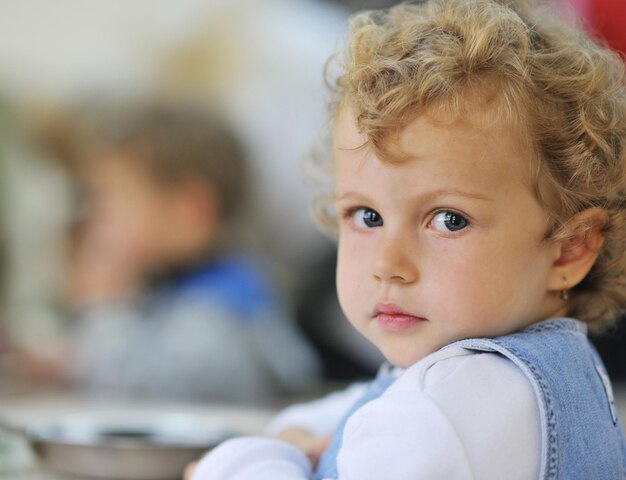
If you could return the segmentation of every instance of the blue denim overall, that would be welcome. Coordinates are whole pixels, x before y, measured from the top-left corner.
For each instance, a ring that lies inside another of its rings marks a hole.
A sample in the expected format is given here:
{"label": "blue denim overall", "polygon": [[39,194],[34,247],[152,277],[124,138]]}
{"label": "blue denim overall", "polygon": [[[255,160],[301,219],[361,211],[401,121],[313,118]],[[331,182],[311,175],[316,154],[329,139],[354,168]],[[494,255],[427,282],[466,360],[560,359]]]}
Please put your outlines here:
{"label": "blue denim overall", "polygon": [[[564,318],[540,322],[520,332],[493,339],[480,338],[458,341],[444,348],[455,346],[477,351],[498,353],[509,359],[520,368],[531,384],[538,402],[541,425],[542,441],[540,480],[626,480],[626,442],[608,377],[600,358],[586,337],[586,326],[578,321]],[[361,406],[382,394],[393,381],[389,377],[378,376],[362,399],[357,402],[342,421],[328,448],[321,459],[315,476],[316,480],[338,478],[336,461],[347,419]]]}

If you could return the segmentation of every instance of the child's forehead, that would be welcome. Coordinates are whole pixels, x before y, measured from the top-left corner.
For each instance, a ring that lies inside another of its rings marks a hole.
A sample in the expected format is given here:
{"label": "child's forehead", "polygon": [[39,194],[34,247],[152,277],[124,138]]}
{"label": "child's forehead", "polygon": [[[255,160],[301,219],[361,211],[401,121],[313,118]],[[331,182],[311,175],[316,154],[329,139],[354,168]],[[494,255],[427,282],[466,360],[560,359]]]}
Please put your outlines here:
{"label": "child's forehead", "polygon": [[[392,162],[417,157],[423,149],[441,148],[462,150],[467,146],[479,144],[486,146],[495,142],[526,158],[530,165],[534,157],[534,150],[528,130],[517,121],[512,121],[502,109],[470,100],[462,110],[452,109],[443,103],[406,116],[404,122],[399,122],[397,127],[390,127],[384,133],[384,142],[377,146],[373,144],[370,137],[361,129],[355,108],[346,103],[339,110],[336,115],[333,133],[333,142],[335,149],[343,149],[372,148],[382,160]],[[426,128],[431,133],[436,131],[436,138],[424,137],[423,132]]]}
{"label": "child's forehead", "polygon": [[[444,189],[466,185],[477,191],[492,191],[521,186],[527,191],[534,191],[532,153],[525,145],[517,130],[502,122],[489,125],[464,118],[444,118],[428,115],[419,115],[399,131],[390,135],[382,150],[373,150],[366,135],[361,133],[353,111],[348,107],[339,113],[336,123],[334,143],[336,186],[343,188],[368,176],[368,172],[377,171],[382,175],[389,171],[386,166],[396,165],[415,180],[401,188],[423,190],[433,188]],[[395,177],[397,182],[403,183],[405,178]]]}

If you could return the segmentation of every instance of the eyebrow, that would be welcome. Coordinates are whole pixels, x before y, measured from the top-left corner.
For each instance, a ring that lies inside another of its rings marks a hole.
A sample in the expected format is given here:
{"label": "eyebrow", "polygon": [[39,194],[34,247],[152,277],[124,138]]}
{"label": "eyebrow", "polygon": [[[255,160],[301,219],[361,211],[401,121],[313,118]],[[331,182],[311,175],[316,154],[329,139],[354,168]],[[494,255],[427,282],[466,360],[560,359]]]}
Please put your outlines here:
{"label": "eyebrow", "polygon": [[[494,201],[492,198],[476,192],[469,192],[458,189],[448,189],[444,188],[423,193],[415,196],[415,198],[424,202],[431,201],[439,197],[452,196],[463,197],[477,200],[488,201]],[[351,198],[358,199],[366,199],[366,196],[354,191],[348,191],[339,195],[335,194],[333,197],[335,201],[338,201]]]}

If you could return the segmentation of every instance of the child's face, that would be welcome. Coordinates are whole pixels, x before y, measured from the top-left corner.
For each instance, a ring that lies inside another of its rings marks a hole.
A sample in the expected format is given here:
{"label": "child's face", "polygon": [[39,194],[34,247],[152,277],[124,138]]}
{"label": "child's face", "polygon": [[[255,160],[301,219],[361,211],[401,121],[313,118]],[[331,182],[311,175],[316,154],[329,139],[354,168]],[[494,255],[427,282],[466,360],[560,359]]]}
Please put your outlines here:
{"label": "child's face", "polygon": [[[103,156],[92,164],[87,173],[87,184],[91,201],[89,220],[91,236],[95,237],[102,249],[119,252],[117,256],[132,259],[140,270],[145,272],[166,267],[173,263],[187,260],[204,251],[210,239],[209,219],[200,215],[206,210],[195,206],[187,184],[164,185],[157,182],[141,162],[128,157],[126,152],[115,152]],[[197,209],[198,215],[192,215]]]}
{"label": "child's face", "polygon": [[113,152],[97,158],[86,171],[87,186],[90,199],[89,222],[91,235],[96,236],[101,248],[122,252],[126,258],[130,258],[143,268],[149,268],[161,258],[163,247],[162,224],[167,221],[168,202],[167,197],[151,178],[144,167],[134,160],[128,158],[126,153]]}
{"label": "child's face", "polygon": [[407,367],[445,345],[462,338],[505,334],[560,313],[561,304],[555,292],[548,292],[548,275],[560,252],[558,246],[544,240],[548,218],[530,188],[529,173],[530,151],[510,127],[499,124],[487,131],[463,122],[436,125],[425,117],[416,118],[400,135],[396,144],[409,157],[396,163],[382,161],[366,146],[359,148],[366,140],[358,131],[349,109],[344,109],[338,117],[334,135],[334,148],[336,175],[336,204],[340,219],[337,282],[340,303],[350,322],[395,365]]}

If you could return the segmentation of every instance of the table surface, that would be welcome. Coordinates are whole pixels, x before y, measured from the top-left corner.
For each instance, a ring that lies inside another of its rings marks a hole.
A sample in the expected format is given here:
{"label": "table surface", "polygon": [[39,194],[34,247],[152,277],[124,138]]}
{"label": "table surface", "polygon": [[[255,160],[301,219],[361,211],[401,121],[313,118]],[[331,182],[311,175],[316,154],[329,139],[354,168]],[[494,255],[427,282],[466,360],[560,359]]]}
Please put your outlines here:
{"label": "table surface", "polygon": [[[153,415],[157,418],[169,415],[181,415],[190,416],[205,425],[224,425],[241,434],[260,434],[268,420],[276,413],[276,409],[271,409],[258,407],[154,401],[150,400],[97,398],[68,393],[40,392],[8,394],[0,393],[0,422],[10,427],[19,428],[53,420],[64,415],[76,414],[103,415],[122,411],[126,415],[136,413],[144,417]],[[77,480],[76,476],[71,477],[44,471],[43,467],[38,467],[35,457],[25,440],[19,436],[6,433],[0,435],[0,480]]]}

